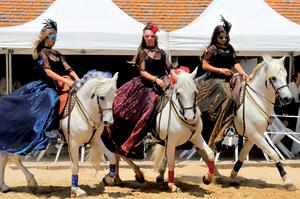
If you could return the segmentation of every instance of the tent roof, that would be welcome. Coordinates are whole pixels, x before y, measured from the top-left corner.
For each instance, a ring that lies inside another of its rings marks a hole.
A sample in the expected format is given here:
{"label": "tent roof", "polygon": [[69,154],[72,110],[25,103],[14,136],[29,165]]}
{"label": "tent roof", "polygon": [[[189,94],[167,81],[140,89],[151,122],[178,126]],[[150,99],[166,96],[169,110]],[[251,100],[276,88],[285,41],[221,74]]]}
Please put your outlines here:
{"label": "tent roof", "polygon": [[[58,39],[55,45],[55,49],[60,49],[65,54],[98,54],[125,55],[132,54],[136,51],[141,39],[144,25],[129,16],[118,7],[111,0],[56,0],[44,13],[34,20],[19,26],[0,28],[0,48],[9,48],[14,50],[14,53],[25,54],[31,53],[33,44],[43,26],[44,20],[49,18],[58,22]],[[163,31],[159,33],[160,47],[167,50],[167,34]]]}
{"label": "tent roof", "polygon": [[276,12],[262,0],[214,0],[202,14],[189,25],[181,29],[170,32],[170,40],[169,47],[173,55],[179,54],[182,55],[198,55],[208,46],[214,29],[216,25],[221,24],[220,19],[220,15],[224,15],[225,19],[232,23],[232,27],[230,33],[231,43],[234,47],[239,55],[260,55],[264,53],[268,53],[274,55],[286,54],[288,52],[300,53],[300,26],[297,24],[288,20]]}

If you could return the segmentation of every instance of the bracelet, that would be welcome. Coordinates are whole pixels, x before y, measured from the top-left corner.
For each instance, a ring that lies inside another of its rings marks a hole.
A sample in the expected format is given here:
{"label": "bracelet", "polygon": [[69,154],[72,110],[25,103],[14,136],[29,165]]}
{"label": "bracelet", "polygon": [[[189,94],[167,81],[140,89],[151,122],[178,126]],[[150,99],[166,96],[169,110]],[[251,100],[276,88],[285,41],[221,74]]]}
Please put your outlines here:
{"label": "bracelet", "polygon": [[151,81],[154,83],[156,83],[157,77],[156,75],[155,78]]}

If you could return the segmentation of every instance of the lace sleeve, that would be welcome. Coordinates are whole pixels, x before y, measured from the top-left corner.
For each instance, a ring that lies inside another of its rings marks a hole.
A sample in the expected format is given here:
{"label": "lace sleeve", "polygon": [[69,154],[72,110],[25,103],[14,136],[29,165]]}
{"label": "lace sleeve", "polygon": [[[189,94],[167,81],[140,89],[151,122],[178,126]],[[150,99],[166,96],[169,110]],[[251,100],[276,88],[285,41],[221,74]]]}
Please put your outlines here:
{"label": "lace sleeve", "polygon": [[60,55],[60,59],[62,64],[67,72],[70,73],[73,71],[72,67],[70,66],[69,65],[66,61],[65,58],[66,57],[61,54]]}
{"label": "lace sleeve", "polygon": [[203,59],[207,60],[209,62],[211,59],[216,53],[216,47],[214,45],[210,45],[207,49],[205,53],[204,51],[204,54],[202,58]]}
{"label": "lace sleeve", "polygon": [[144,50],[140,50],[138,53],[136,63],[137,67],[138,65],[139,70],[143,70],[141,71],[145,70],[145,65],[141,63],[143,63],[145,59],[146,53]]}
{"label": "lace sleeve", "polygon": [[49,58],[47,53],[46,50],[42,50],[40,53],[40,56],[42,60],[43,66],[43,68],[48,69],[52,70],[51,69],[51,67],[49,62]]}

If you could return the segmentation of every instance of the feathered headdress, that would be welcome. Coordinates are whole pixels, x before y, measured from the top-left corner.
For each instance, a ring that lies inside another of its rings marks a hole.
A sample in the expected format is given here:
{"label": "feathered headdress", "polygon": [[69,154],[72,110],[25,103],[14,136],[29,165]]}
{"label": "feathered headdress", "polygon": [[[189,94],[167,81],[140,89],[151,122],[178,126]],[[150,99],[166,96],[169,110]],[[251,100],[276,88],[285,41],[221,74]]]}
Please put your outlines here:
{"label": "feathered headdress", "polygon": [[55,30],[57,33],[57,23],[53,20],[50,19],[46,20],[45,18],[44,26],[42,29],[43,32],[45,30],[51,28]]}
{"label": "feathered headdress", "polygon": [[221,15],[220,14],[221,20],[222,23],[223,21],[223,25],[225,32],[226,30],[226,32],[228,35],[232,26],[230,22],[229,22]]}
{"label": "feathered headdress", "polygon": [[157,25],[156,25],[152,22],[148,22],[144,29],[143,30],[143,31],[147,30],[151,30],[155,35],[158,30],[159,32]]}

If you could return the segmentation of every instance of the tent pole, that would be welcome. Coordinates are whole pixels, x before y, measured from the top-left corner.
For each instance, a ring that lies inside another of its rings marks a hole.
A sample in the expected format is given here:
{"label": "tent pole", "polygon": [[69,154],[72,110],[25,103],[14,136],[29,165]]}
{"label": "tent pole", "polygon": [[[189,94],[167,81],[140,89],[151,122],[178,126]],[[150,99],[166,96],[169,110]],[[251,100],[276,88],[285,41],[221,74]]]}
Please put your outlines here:
{"label": "tent pole", "polygon": [[6,96],[9,92],[8,93],[9,88],[8,90],[9,86],[9,60],[8,56],[9,58],[8,54],[8,50],[5,55],[6,59],[5,58],[6,62],[6,90],[5,88],[6,92]]}
{"label": "tent pole", "polygon": [[10,94],[12,91],[12,56],[13,50],[11,49],[8,50],[9,65],[9,72],[8,70],[9,77],[8,81],[9,85],[8,90]]}
{"label": "tent pole", "polygon": [[289,73],[288,82],[291,82],[292,76],[294,73],[294,61],[293,52],[290,52],[289,55]]}

